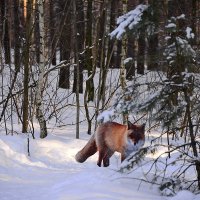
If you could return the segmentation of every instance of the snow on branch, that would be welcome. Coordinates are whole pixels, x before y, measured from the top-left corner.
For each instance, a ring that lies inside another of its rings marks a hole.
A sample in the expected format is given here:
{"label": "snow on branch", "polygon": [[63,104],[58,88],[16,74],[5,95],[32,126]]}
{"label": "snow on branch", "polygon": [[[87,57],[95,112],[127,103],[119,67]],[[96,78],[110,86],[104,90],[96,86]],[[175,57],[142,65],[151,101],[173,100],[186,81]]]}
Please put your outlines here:
{"label": "snow on branch", "polygon": [[119,40],[122,39],[123,34],[125,33],[127,29],[131,30],[141,21],[144,11],[150,6],[146,5],[140,4],[133,10],[121,16],[117,19],[117,23],[118,27],[115,30],[110,33],[111,38],[115,37]]}
{"label": "snow on branch", "polygon": [[135,151],[129,156],[122,163],[119,171],[123,173],[124,172],[128,172],[133,169],[133,167],[142,161],[147,154],[147,152],[148,154],[151,148],[152,150],[152,147],[144,147],[139,150],[135,152]]}

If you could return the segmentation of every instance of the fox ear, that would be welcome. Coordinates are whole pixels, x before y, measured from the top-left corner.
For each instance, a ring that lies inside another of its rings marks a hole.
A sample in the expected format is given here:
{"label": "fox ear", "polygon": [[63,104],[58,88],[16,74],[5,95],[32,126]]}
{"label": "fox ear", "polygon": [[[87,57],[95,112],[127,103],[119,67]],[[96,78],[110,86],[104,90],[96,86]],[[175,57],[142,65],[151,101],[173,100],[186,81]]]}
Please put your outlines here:
{"label": "fox ear", "polygon": [[132,129],[133,125],[129,120],[128,122],[128,130],[131,129]]}

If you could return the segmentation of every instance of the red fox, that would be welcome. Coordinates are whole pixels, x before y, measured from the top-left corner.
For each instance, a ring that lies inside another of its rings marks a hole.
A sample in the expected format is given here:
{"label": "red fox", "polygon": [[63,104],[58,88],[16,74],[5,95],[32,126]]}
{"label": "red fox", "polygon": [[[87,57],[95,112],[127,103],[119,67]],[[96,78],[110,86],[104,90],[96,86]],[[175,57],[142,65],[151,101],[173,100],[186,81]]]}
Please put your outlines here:
{"label": "red fox", "polygon": [[97,166],[101,167],[102,160],[103,162],[104,167],[110,166],[109,165],[109,161],[110,157],[114,154],[115,151],[121,153],[121,162],[132,152],[137,150],[144,145],[145,139],[145,124],[141,125],[137,125],[133,124],[130,122],[128,122],[128,125],[124,125],[114,122],[107,122],[98,126],[96,133],[92,135],[92,136],[88,142],[83,149],[78,152],[75,157],[76,161],[81,163],[85,161],[86,159],[94,154],[98,151],[99,151],[99,157],[97,162]]}

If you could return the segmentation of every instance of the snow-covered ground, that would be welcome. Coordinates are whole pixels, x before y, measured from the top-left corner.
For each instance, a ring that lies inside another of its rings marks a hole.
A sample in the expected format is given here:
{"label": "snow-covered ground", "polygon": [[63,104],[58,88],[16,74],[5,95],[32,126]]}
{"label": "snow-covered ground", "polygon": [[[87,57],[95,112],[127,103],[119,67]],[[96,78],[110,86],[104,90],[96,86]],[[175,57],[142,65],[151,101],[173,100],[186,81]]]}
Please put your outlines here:
{"label": "snow-covered ground", "polygon": [[196,196],[187,191],[182,191],[176,196],[172,198],[160,196],[157,186],[142,182],[133,178],[141,178],[144,170],[142,168],[129,174],[122,174],[116,171],[120,168],[120,158],[118,154],[114,155],[111,160],[111,165],[107,168],[99,168],[96,164],[97,154],[89,158],[86,162],[81,164],[76,162],[74,158],[76,152],[84,146],[89,137],[84,131],[83,127],[80,140],[74,139],[74,133],[75,127],[71,126],[71,128],[59,128],[50,133],[46,139],[39,139],[36,133],[36,140],[30,139],[30,156],[27,155],[27,138],[21,134],[12,136],[5,136],[1,130],[0,139],[0,200],[79,200],[92,200],[96,199],[107,200],[122,200],[126,199],[145,200],[163,200],[167,199],[174,200],[200,200],[200,195]]}
{"label": "snow-covered ground", "polygon": [[[74,106],[64,108],[63,105],[68,105],[68,100],[74,104],[73,100],[75,99],[73,95],[69,97],[67,92],[61,89],[58,90],[58,94],[54,95],[55,88],[48,87],[50,91],[46,98],[55,96],[54,102],[60,102],[53,107],[50,103],[47,106],[47,112],[52,112],[51,108],[58,106],[62,108],[61,114],[57,117],[60,121],[61,126],[55,126],[55,120],[48,123],[48,130],[49,134],[47,138],[43,139],[39,139],[39,128],[37,122],[34,125],[36,139],[30,138],[30,156],[28,156],[27,149],[27,136],[21,133],[21,124],[18,124],[18,120],[15,115],[11,121],[7,120],[7,127],[12,125],[14,130],[17,134],[6,136],[6,131],[2,124],[0,128],[0,200],[99,200],[159,200],[200,200],[200,195],[195,195],[188,191],[182,191],[173,197],[169,197],[161,196],[157,185],[153,185],[146,182],[141,182],[140,179],[144,178],[144,173],[149,167],[148,165],[142,166],[138,166],[136,170],[128,174],[117,172],[120,168],[120,157],[118,153],[112,157],[110,166],[106,168],[99,168],[96,164],[98,154],[91,157],[84,163],[77,163],[74,158],[76,153],[85,145],[90,136],[87,135],[87,125],[85,119],[84,112],[80,112],[82,122],[80,125],[80,139],[75,139],[75,126],[69,124],[75,124],[75,120],[76,111]],[[116,86],[112,83],[119,81],[117,73],[110,71],[107,89],[109,95]],[[98,82],[98,76],[94,81]],[[102,115],[107,117],[109,113]],[[147,137],[147,143],[149,142]]]}

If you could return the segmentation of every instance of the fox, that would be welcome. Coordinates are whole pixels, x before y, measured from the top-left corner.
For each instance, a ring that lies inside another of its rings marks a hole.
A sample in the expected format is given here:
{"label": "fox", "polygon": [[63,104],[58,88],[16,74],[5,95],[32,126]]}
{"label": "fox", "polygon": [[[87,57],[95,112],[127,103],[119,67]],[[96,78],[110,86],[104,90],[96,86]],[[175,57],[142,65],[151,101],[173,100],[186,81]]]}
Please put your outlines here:
{"label": "fox", "polygon": [[75,158],[77,162],[82,163],[86,161],[89,157],[93,155],[98,151],[99,153],[97,164],[100,168],[103,160],[103,166],[107,168],[110,164],[110,159],[113,154],[117,151],[121,154],[121,162],[123,162],[133,151],[137,151],[139,149],[144,145],[145,141],[145,124],[139,125],[134,124],[129,121],[127,125],[120,124],[116,122],[107,122],[103,123],[98,126],[96,131],[91,137],[87,144],[75,155]]}

